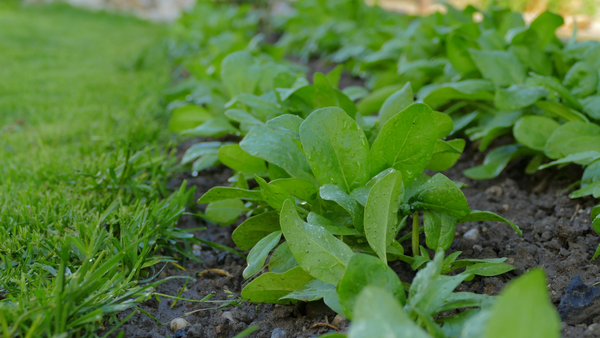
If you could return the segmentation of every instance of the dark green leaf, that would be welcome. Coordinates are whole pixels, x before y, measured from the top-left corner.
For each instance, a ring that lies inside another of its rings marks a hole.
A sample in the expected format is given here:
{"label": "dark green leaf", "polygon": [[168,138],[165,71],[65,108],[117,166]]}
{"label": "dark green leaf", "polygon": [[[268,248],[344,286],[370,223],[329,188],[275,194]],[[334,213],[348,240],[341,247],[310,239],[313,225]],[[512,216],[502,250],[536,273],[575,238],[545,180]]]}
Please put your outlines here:
{"label": "dark green leaf", "polygon": [[441,174],[436,174],[419,188],[410,199],[409,202],[416,210],[429,210],[456,218],[460,218],[469,214],[470,210],[468,204],[464,195],[452,180]]}
{"label": "dark green leaf", "polygon": [[463,223],[479,221],[493,221],[506,223],[510,225],[520,236],[522,236],[522,232],[518,226],[512,222],[498,215],[488,211],[473,210],[467,215],[457,220],[457,223]]}
{"label": "dark green leaf", "polygon": [[280,273],[268,272],[261,275],[244,287],[241,294],[242,298],[250,302],[257,303],[265,303],[288,304],[293,303],[293,300],[282,300],[281,298],[306,284],[313,278],[300,267],[296,267],[284,273]]}
{"label": "dark green leaf", "polygon": [[282,233],[281,231],[277,231],[268,235],[263,238],[258,242],[256,244],[249,253],[247,257],[248,266],[246,268],[243,272],[244,279],[248,279],[258,273],[262,269],[269,254],[272,249],[276,247],[279,242],[281,238]]}
{"label": "dark green leaf", "polygon": [[522,144],[532,149],[542,151],[544,150],[547,141],[556,128],[560,125],[552,119],[542,116],[528,115],[520,118],[514,125],[513,132],[515,139]]}

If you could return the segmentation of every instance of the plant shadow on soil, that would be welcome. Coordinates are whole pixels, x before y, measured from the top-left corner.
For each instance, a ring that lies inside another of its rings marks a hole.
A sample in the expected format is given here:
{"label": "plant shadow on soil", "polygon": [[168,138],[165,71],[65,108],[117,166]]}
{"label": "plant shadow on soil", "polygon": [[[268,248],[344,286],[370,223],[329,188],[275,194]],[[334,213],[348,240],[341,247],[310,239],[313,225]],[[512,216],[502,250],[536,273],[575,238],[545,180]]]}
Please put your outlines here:
{"label": "plant shadow on soil", "polygon": [[[460,258],[508,258],[507,262],[516,266],[515,270],[496,277],[477,277],[460,285],[456,290],[496,295],[514,278],[535,267],[543,267],[548,277],[548,289],[552,302],[557,306],[572,279],[578,274],[587,286],[600,281],[600,258],[590,262],[600,239],[591,227],[590,213],[595,201],[590,198],[570,200],[566,190],[582,174],[573,165],[562,170],[548,169],[529,176],[523,172],[528,159],[514,161],[495,179],[480,181],[470,180],[462,175],[463,170],[481,163],[486,153],[478,153],[475,143],[467,143],[467,148],[456,165],[444,174],[450,178],[468,184],[463,190],[471,209],[492,211],[518,224],[524,233],[520,238],[509,225],[496,222],[475,222],[458,225],[455,241],[448,253],[462,251]],[[259,327],[250,337],[271,338],[297,337],[302,338],[315,337],[333,330],[316,324],[331,322],[336,315],[321,302],[299,303],[292,305],[252,304],[245,302],[238,306],[214,309],[219,304],[179,301],[171,308],[173,300],[162,297],[160,303],[155,298],[140,304],[140,308],[153,315],[165,325],[160,325],[146,315],[136,314],[110,337],[116,337],[117,332],[124,331],[126,337],[174,337],[200,338],[232,337],[253,324]],[[242,272],[246,266],[244,259],[228,252],[218,252],[203,244],[199,257],[204,263],[188,263],[185,272],[171,265],[160,276],[188,276],[193,277],[180,297],[198,300],[214,292],[213,300],[228,300],[227,291],[239,296],[244,284]],[[222,166],[201,172],[195,177],[188,173],[180,175],[169,184],[174,187],[178,186],[186,179],[189,186],[196,186],[196,199],[216,185],[226,185],[232,171]],[[197,237],[232,247],[231,234],[236,226],[219,227],[190,216],[183,216],[179,225],[184,228],[206,226],[207,230],[194,233]],[[563,323],[563,338],[600,337],[600,316],[592,317],[585,322],[574,325]],[[166,281],[157,288],[157,292],[176,296],[185,283],[184,279]],[[410,282],[415,275],[408,264],[397,261],[390,264],[404,282]],[[184,318],[192,324],[176,334],[169,329],[168,322],[192,311],[198,311]],[[231,277],[211,272],[196,278],[197,273],[213,268],[224,269]],[[344,320],[337,327],[344,332],[349,323]],[[179,147],[184,152],[193,142],[186,142]],[[117,315],[119,319],[125,318],[132,310]],[[510,142],[511,138],[502,138],[497,144]],[[410,253],[410,243],[404,249]],[[409,230],[404,228],[400,236]]]}

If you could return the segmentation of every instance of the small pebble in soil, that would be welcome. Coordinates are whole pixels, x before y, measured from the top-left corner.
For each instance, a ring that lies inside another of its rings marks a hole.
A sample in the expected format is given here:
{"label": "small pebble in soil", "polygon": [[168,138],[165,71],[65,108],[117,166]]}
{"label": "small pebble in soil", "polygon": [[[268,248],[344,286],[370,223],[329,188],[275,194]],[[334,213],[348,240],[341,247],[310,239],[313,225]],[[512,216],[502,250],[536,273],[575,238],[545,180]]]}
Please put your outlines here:
{"label": "small pebble in soil", "polygon": [[287,332],[284,330],[280,328],[275,328],[272,332],[270,338],[286,338],[287,336]]}
{"label": "small pebble in soil", "polygon": [[477,241],[479,237],[479,232],[477,228],[475,228],[470,230],[463,235],[463,239],[464,238],[468,240]]}
{"label": "small pebble in soil", "polygon": [[178,330],[185,328],[185,327],[190,325],[190,323],[186,320],[182,318],[175,318],[177,319],[173,319],[170,323],[170,329],[175,332]]}

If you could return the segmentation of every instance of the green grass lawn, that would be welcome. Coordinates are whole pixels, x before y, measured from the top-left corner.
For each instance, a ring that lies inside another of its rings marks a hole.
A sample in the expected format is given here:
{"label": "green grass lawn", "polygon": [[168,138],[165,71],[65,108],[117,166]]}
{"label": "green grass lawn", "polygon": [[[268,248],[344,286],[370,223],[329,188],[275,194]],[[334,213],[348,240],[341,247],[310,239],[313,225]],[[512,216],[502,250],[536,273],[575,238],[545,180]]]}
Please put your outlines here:
{"label": "green grass lawn", "polygon": [[92,336],[99,325],[116,322],[114,313],[133,306],[147,295],[149,271],[140,269],[167,258],[154,256],[156,250],[167,245],[169,239],[183,236],[174,226],[190,194],[179,191],[168,198],[164,186],[165,179],[175,166],[167,151],[170,142],[160,101],[162,91],[169,83],[169,68],[161,43],[166,27],[126,17],[102,13],[91,13],[63,6],[24,7],[12,2],[2,2],[0,10],[0,337]]}

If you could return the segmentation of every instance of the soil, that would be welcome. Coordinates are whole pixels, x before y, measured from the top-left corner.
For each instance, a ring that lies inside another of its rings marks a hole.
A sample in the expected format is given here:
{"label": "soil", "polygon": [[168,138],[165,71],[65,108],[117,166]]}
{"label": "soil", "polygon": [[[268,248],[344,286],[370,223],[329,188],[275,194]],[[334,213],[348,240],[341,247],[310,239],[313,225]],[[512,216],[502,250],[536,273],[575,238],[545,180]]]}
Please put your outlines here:
{"label": "soil", "polygon": [[[467,184],[463,191],[473,210],[489,210],[517,223],[524,233],[520,238],[509,225],[495,222],[476,222],[458,225],[454,244],[449,251],[462,251],[460,258],[487,258],[506,257],[517,269],[503,275],[494,277],[478,277],[459,286],[458,290],[496,295],[514,278],[535,267],[543,267],[548,277],[548,289],[552,302],[557,306],[573,278],[578,275],[583,283],[591,285],[600,281],[600,260],[589,261],[600,242],[599,236],[591,229],[590,214],[595,201],[590,198],[570,200],[566,189],[582,175],[580,169],[574,166],[561,169],[548,169],[529,176],[524,173],[528,159],[514,161],[494,180],[474,181],[462,176],[463,170],[481,163],[485,154],[477,152],[476,144],[468,143],[465,152],[455,167],[444,173],[450,178]],[[321,302],[299,303],[290,306],[247,303],[216,309],[220,304],[179,301],[172,307],[173,299],[162,298],[160,303],[155,298],[140,304],[140,308],[156,317],[163,325],[142,314],[136,314],[116,332],[124,331],[126,337],[232,337],[250,326],[257,325],[258,329],[248,337],[268,338],[315,337],[333,330],[319,323],[331,323],[337,315]],[[181,297],[199,300],[213,292],[212,300],[231,300],[230,296],[239,297],[244,284],[242,272],[246,265],[244,259],[229,252],[219,252],[203,244],[198,254],[203,264],[188,263],[184,272],[171,264],[160,276],[188,276],[192,277]],[[181,174],[170,183],[176,188],[185,178],[188,186],[197,186],[196,198],[214,186],[226,184],[232,172],[223,166],[201,172],[196,176]],[[199,218],[184,215],[179,224],[184,228],[206,226],[207,230],[195,233],[196,237],[233,247],[231,236],[235,226],[221,227],[205,223]],[[563,338],[600,337],[600,316],[593,317],[572,326],[563,322]],[[184,283],[183,279],[166,281],[158,287],[157,292],[176,296]],[[398,261],[390,264],[402,280],[410,282],[414,275],[408,264]],[[167,323],[191,311],[195,313],[184,317],[191,325],[176,333],[170,330]],[[198,278],[197,273],[214,268],[226,271],[228,276],[211,271]],[[344,319],[335,325],[344,332],[349,323]],[[116,317],[122,319],[131,313],[129,309]],[[180,147],[184,150],[194,142],[190,141]],[[498,141],[503,144],[511,139]],[[470,230],[469,236],[462,236]]]}

